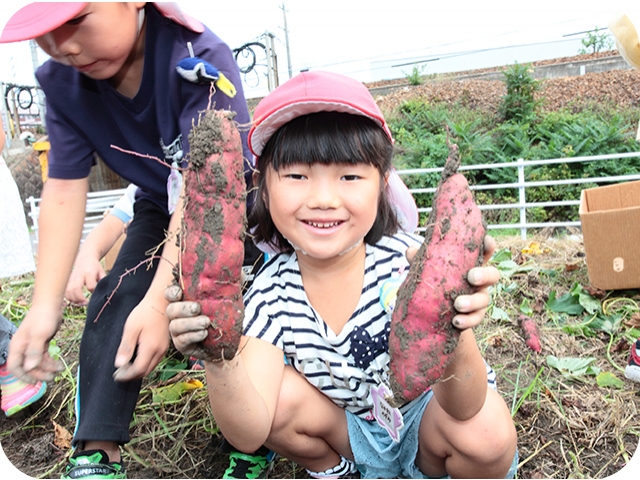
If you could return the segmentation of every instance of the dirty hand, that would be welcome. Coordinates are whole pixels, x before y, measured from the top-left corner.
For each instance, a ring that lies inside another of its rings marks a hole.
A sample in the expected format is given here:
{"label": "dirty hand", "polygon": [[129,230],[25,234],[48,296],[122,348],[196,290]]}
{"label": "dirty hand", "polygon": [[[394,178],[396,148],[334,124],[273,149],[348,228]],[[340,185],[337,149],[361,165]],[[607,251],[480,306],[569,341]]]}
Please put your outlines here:
{"label": "dirty hand", "polygon": [[141,378],[149,374],[160,362],[168,349],[170,343],[167,318],[151,300],[143,299],[139,305],[131,312],[125,324],[121,342],[117,352],[114,365],[117,369],[113,376],[116,381],[129,381]]}
{"label": "dirty hand", "polygon": [[167,315],[170,320],[169,330],[171,335],[172,340],[176,348],[185,355],[205,360],[209,360],[209,356],[206,350],[202,346],[202,342],[207,338],[210,322],[208,317],[200,314],[201,308],[199,303],[193,302],[182,301],[182,290],[176,285],[168,287],[165,291],[165,299],[170,302],[166,310]]}
{"label": "dirty hand", "polygon": [[9,353],[6,364],[9,371],[21,380],[28,383],[34,384],[40,381],[53,381],[56,374],[63,370],[64,366],[61,361],[52,359],[48,352],[49,343],[57,331],[61,316],[61,311],[55,309],[51,310],[47,308],[32,307],[27,314],[18,329],[13,335],[9,347]]}
{"label": "dirty hand", "polygon": [[[473,328],[480,324],[483,319],[487,309],[491,302],[490,293],[490,288],[498,283],[500,276],[499,270],[486,264],[494,253],[496,245],[494,238],[488,235],[484,237],[484,251],[483,266],[470,269],[467,276],[467,279],[471,285],[475,287],[475,293],[468,295],[460,295],[455,300],[454,306],[459,313],[452,320],[453,325],[457,328],[463,330],[469,328]],[[413,247],[407,250],[406,255],[410,263],[411,263],[418,249]]]}

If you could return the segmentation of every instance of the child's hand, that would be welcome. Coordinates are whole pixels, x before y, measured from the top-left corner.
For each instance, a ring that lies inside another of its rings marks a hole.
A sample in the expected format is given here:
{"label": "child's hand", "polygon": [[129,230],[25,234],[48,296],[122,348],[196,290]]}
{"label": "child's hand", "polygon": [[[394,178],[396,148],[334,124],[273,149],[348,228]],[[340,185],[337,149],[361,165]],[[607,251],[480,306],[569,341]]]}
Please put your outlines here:
{"label": "child's hand", "polygon": [[202,347],[201,342],[206,339],[210,322],[207,316],[200,315],[200,305],[196,302],[190,302],[182,301],[182,290],[177,286],[170,286],[165,291],[165,299],[172,303],[167,306],[166,313],[170,320],[169,330],[174,344],[177,350],[187,356],[192,356],[199,359],[208,360],[208,356],[206,350]]}
{"label": "child's hand", "polygon": [[[469,328],[473,328],[480,324],[483,319],[487,309],[491,302],[489,289],[498,283],[500,276],[499,270],[494,267],[485,266],[472,268],[468,273],[467,278],[470,284],[476,287],[475,293],[468,295],[460,295],[455,300],[454,306],[459,313],[453,318],[452,322],[455,327],[462,330]],[[483,265],[487,263],[495,251],[495,240],[491,237],[487,235],[484,239],[484,254]],[[407,249],[407,257],[410,263],[418,250],[415,248]]]}
{"label": "child's hand", "polygon": [[24,382],[35,384],[39,381],[51,382],[64,367],[63,363],[50,357],[48,349],[51,338],[55,335],[60,323],[61,315],[60,309],[51,308],[34,304],[23,320],[17,331],[13,334],[9,347],[9,353],[6,364],[11,373]]}
{"label": "child's hand", "polygon": [[168,349],[170,341],[166,316],[162,312],[151,299],[145,297],[132,311],[127,318],[122,335],[121,341],[114,362],[116,369],[113,376],[115,380],[123,382],[142,378],[150,373],[162,359]]}
{"label": "child's hand", "polygon": [[97,284],[106,274],[99,259],[93,258],[88,258],[79,256],[75,263],[73,270],[69,278],[65,292],[65,298],[71,303],[84,306],[88,304],[88,300],[84,294],[84,286],[91,292],[93,292]]}
{"label": "child's hand", "polygon": [[500,278],[500,273],[497,268],[485,266],[495,251],[495,240],[491,237],[487,235],[484,239],[484,252],[483,267],[476,267],[471,269],[468,273],[467,278],[470,284],[476,287],[475,293],[468,295],[461,295],[456,298],[454,305],[459,314],[454,317],[452,322],[455,327],[462,330],[469,328],[473,328],[480,324],[483,319],[487,309],[491,302],[490,292],[489,291],[491,287],[497,284]]}

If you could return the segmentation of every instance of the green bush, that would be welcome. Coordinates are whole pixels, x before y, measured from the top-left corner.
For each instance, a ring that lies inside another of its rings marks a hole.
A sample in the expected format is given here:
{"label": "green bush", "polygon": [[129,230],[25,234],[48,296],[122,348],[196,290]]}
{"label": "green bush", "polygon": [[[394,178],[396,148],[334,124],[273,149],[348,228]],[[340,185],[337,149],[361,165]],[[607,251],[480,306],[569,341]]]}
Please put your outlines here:
{"label": "green bush", "polygon": [[[463,165],[510,163],[521,159],[528,160],[562,158],[640,151],[640,145],[635,138],[638,109],[620,109],[605,103],[585,103],[555,112],[536,112],[536,104],[529,95],[534,84],[526,78],[526,67],[517,65],[505,74],[507,81],[520,85],[503,98],[502,112],[510,112],[509,120],[469,108],[462,104],[430,103],[419,100],[411,100],[402,104],[387,118],[396,141],[396,153],[395,164],[398,169],[431,168],[442,167],[448,155],[447,135],[458,145]],[[601,162],[568,163],[525,168],[526,181],[540,181],[625,175],[640,172],[640,157]],[[595,185],[580,184],[527,188],[527,202],[540,202],[578,199],[581,190]],[[515,167],[480,171],[473,170],[464,172],[472,185],[515,183],[519,179]],[[544,222],[579,219],[576,206],[528,209],[528,220],[534,222]],[[475,192],[479,204],[502,204],[515,203],[518,196],[517,188]],[[402,176],[409,188],[436,188],[440,175],[434,174]],[[520,214],[513,210],[497,210],[485,212],[488,223],[518,223]],[[423,208],[431,206],[433,194],[416,194],[417,205]]]}
{"label": "green bush", "polygon": [[517,63],[503,72],[507,89],[507,93],[502,100],[500,111],[505,121],[513,121],[519,123],[528,121],[533,118],[538,101],[535,100],[535,94],[540,88],[539,81],[532,76],[533,71],[530,65],[521,65]]}

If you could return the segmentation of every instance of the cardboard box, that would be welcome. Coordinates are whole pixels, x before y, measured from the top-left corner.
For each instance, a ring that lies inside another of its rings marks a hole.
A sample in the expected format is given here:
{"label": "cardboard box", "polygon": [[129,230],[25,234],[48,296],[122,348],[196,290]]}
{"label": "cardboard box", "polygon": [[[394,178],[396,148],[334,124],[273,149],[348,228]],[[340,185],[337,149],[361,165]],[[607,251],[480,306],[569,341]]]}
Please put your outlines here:
{"label": "cardboard box", "polygon": [[579,210],[590,283],[595,287],[605,290],[627,289],[640,288],[640,180],[608,186],[582,190]]}

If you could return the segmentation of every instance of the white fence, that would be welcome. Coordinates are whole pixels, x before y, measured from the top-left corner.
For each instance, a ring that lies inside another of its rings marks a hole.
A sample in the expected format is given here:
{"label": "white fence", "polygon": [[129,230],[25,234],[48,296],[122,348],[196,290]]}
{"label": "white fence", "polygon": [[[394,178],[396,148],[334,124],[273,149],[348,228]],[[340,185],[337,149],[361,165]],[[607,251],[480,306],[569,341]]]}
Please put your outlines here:
{"label": "white fence", "polygon": [[[126,189],[116,189],[104,191],[88,193],[82,238],[84,239],[89,232],[101,221],[106,211],[112,208],[118,199],[125,193]],[[38,221],[41,199],[31,196],[24,201],[30,206],[29,216],[32,221],[35,245],[38,243]]]}
{"label": "white fence", "polygon": [[[459,171],[474,170],[486,170],[506,168],[513,168],[517,170],[517,182],[501,184],[477,185],[470,186],[471,190],[485,190],[518,189],[518,199],[517,203],[479,205],[480,210],[503,210],[507,209],[519,211],[519,222],[507,224],[489,224],[488,229],[519,229],[522,237],[526,238],[528,229],[552,227],[579,227],[581,222],[568,220],[559,222],[536,223],[527,221],[527,210],[533,208],[543,208],[561,206],[577,206],[580,202],[580,198],[565,199],[560,201],[540,202],[527,202],[527,188],[561,185],[616,183],[635,180],[640,180],[640,173],[631,175],[560,180],[546,181],[526,181],[525,174],[525,167],[545,165],[600,161],[640,157],[640,152],[577,157],[545,160],[520,160],[510,163],[488,164],[461,166]],[[111,208],[124,193],[126,189],[119,189],[88,193],[85,221],[83,231],[83,238],[102,218],[105,211]],[[29,214],[33,223],[36,244],[38,239],[39,198],[29,197],[26,201],[30,206],[31,210]],[[416,175],[439,174],[444,168],[436,168],[403,170],[397,171],[401,175]],[[435,192],[436,188],[424,188],[420,189],[410,189],[411,194],[431,193]],[[419,208],[419,212],[429,212],[431,208]],[[417,231],[424,231],[425,227],[420,227]]]}
{"label": "white fence", "polygon": [[[565,199],[561,201],[539,202],[527,202],[526,188],[550,186],[558,185],[616,183],[635,180],[640,180],[640,173],[631,175],[560,180],[546,181],[525,181],[525,168],[533,166],[600,161],[640,157],[640,152],[627,153],[577,157],[543,160],[524,160],[520,158],[517,162],[460,166],[459,171],[510,168],[516,169],[518,181],[513,183],[481,185],[470,185],[471,190],[484,190],[517,189],[518,193],[518,202],[509,204],[478,205],[481,210],[499,210],[510,209],[519,211],[519,223],[509,224],[489,224],[488,229],[519,229],[523,240],[527,235],[527,229],[553,227],[580,226],[580,222],[567,220],[559,222],[533,223],[527,221],[527,210],[532,208],[580,205],[580,198]],[[403,170],[397,171],[401,176],[413,174],[432,174],[442,172],[443,168],[436,168]],[[410,189],[411,194],[430,193],[435,192],[436,188],[423,188],[419,189]],[[419,212],[429,212],[432,208],[419,208]],[[424,226],[417,231],[425,231]]]}

